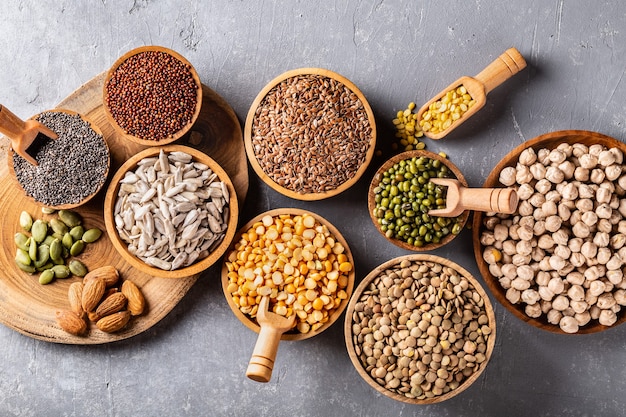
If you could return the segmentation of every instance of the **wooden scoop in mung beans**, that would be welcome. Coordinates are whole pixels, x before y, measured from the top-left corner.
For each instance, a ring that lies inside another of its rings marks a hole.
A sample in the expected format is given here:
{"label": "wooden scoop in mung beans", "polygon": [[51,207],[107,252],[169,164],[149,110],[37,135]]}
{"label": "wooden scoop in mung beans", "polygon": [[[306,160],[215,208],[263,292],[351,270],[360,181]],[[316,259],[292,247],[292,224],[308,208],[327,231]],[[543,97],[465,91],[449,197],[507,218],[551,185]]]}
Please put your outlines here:
{"label": "wooden scoop in mung beans", "polygon": [[474,77],[464,76],[455,81],[421,107],[417,114],[418,121],[424,135],[435,140],[443,138],[483,107],[486,102],[486,97],[489,92],[526,67],[526,63],[523,57],[516,48],[511,48],[506,51]]}

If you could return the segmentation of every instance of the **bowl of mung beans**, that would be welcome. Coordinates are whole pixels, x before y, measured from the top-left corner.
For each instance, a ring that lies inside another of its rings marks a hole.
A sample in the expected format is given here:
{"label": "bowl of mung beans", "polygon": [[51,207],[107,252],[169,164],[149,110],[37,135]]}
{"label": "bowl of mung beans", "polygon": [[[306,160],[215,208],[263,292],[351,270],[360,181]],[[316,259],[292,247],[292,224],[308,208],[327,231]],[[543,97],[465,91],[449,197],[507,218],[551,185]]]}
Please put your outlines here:
{"label": "bowl of mung beans", "polygon": [[126,261],[136,268],[152,276],[168,278],[185,278],[202,272],[219,260],[230,244],[236,232],[239,211],[237,196],[232,182],[220,165],[203,152],[190,147],[172,144],[161,147],[149,147],[131,157],[115,173],[107,190],[104,206],[104,217],[106,229],[114,247]]}
{"label": "bowl of mung beans", "polygon": [[244,130],[245,147],[250,164],[258,176],[273,189],[291,198],[301,200],[321,200],[341,193],[356,183],[366,170],[374,154],[376,139],[376,129],[374,115],[364,95],[350,80],[330,70],[318,68],[302,68],[285,72],[268,83],[255,98],[247,115]]}
{"label": "bowl of mung beans", "polygon": [[354,260],[345,239],[333,225],[317,214],[297,208],[280,208],[261,213],[240,228],[224,258],[222,270],[222,285],[225,297],[232,311],[246,327],[258,333],[260,328],[255,319],[262,296],[270,297],[269,311],[286,317],[297,315],[295,327],[282,335],[281,340],[302,340],[315,336],[330,327],[339,317],[346,308],[353,289],[355,278]]}
{"label": "bowl of mung beans", "polygon": [[461,232],[469,216],[468,210],[455,217],[445,217],[429,215],[429,210],[445,208],[446,202],[446,187],[436,185],[428,180],[432,178],[455,178],[467,188],[467,183],[460,170],[443,155],[424,150],[413,150],[400,153],[385,161],[377,171],[370,184],[368,194],[368,208],[371,219],[379,232],[395,245],[404,249],[414,251],[427,251],[436,249],[450,242]]}
{"label": "bowl of mung beans", "polygon": [[53,140],[42,135],[38,136],[27,151],[38,162],[37,166],[32,165],[26,160],[9,149],[7,158],[9,170],[27,197],[36,203],[52,209],[68,209],[77,207],[90,201],[102,188],[106,182],[110,166],[110,154],[108,146],[99,127],[95,123],[85,116],[66,109],[55,109],[42,112],[33,118],[49,128],[57,134],[58,138]]}
{"label": "bowl of mung beans", "polygon": [[472,226],[475,258],[483,278],[496,299],[515,316],[534,327],[560,334],[584,334],[601,332],[626,322],[626,279],[624,275],[626,256],[626,146],[623,142],[596,132],[573,130],[546,133],[519,145],[502,158],[485,180],[485,187],[515,187],[520,200],[516,212],[510,215],[476,213]]}
{"label": "bowl of mung beans", "polygon": [[378,266],[367,275],[356,288],[346,311],[344,330],[345,341],[351,361],[358,373],[372,388],[392,399],[411,404],[430,404],[442,402],[459,394],[471,386],[485,369],[494,349],[496,334],[495,314],[486,293],[476,279],[467,271],[455,263],[437,256],[425,254],[413,254],[392,259]]}
{"label": "bowl of mung beans", "polygon": [[159,46],[144,46],[129,51],[116,60],[105,76],[103,90],[103,105],[108,121],[119,134],[131,141],[146,146],[158,146],[171,143],[186,135],[198,118],[202,102],[202,84],[195,69],[188,60],[173,50]]}

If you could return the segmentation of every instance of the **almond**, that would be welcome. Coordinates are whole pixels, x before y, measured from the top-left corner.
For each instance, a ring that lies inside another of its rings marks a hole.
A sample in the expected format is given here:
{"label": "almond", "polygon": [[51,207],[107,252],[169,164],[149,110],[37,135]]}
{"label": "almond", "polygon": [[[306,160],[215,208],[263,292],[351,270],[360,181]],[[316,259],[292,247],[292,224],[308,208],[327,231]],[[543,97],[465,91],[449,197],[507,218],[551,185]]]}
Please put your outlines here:
{"label": "almond", "polygon": [[103,300],[97,307],[93,316],[90,314],[89,318],[93,321],[98,321],[99,319],[122,310],[126,307],[127,302],[127,298],[123,293],[119,292],[115,292],[110,295]]}
{"label": "almond", "polygon": [[100,319],[96,323],[96,325],[101,331],[109,333],[115,332],[120,330],[130,321],[131,314],[128,310],[124,310],[116,313],[111,314]]}
{"label": "almond", "polygon": [[66,332],[77,336],[81,336],[85,333],[87,329],[87,325],[84,319],[79,316],[78,314],[73,311],[68,310],[56,311],[56,320],[60,327]]}
{"label": "almond", "polygon": [[118,282],[119,278],[119,273],[114,266],[107,265],[102,267],[97,268],[87,273],[84,278],[82,282],[86,284],[89,281],[93,279],[98,278],[102,279],[105,283],[107,287],[112,287]]}
{"label": "almond", "polygon": [[84,283],[84,286],[81,299],[81,303],[84,311],[89,312],[94,311],[100,302],[106,290],[106,285],[104,280],[100,278],[91,279]]}
{"label": "almond", "polygon": [[125,280],[122,285],[121,291],[126,297],[128,301],[128,309],[133,316],[141,315],[145,308],[145,298],[142,293],[137,286],[133,282],[129,280]]}
{"label": "almond", "polygon": [[75,312],[79,317],[84,318],[85,312],[82,306],[82,300],[83,286],[82,282],[75,282],[70,285],[68,292],[68,297],[71,310]]}

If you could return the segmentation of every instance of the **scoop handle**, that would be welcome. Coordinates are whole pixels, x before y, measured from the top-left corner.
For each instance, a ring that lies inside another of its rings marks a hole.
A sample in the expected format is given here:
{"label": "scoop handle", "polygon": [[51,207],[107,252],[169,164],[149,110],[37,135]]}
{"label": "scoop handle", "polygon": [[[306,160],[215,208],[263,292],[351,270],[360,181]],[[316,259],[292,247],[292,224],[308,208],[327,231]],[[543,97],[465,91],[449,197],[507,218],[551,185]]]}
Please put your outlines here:
{"label": "scoop handle", "polygon": [[283,331],[270,326],[264,326],[262,325],[246,372],[246,376],[251,379],[258,382],[268,382],[270,381],[277,352],[279,344]]}
{"label": "scoop handle", "polygon": [[11,139],[14,139],[19,137],[23,134],[26,129],[26,123],[10,111],[4,106],[0,104],[0,132],[5,135]]}
{"label": "scoop handle", "polygon": [[487,212],[494,212],[508,214],[514,213],[517,208],[518,200],[517,192],[512,188],[463,188],[461,191],[461,203],[466,209]]}
{"label": "scoop handle", "polygon": [[490,92],[509,78],[525,68],[527,64],[520,52],[515,48],[509,48],[478,74],[474,78],[482,83],[485,88],[485,94]]}

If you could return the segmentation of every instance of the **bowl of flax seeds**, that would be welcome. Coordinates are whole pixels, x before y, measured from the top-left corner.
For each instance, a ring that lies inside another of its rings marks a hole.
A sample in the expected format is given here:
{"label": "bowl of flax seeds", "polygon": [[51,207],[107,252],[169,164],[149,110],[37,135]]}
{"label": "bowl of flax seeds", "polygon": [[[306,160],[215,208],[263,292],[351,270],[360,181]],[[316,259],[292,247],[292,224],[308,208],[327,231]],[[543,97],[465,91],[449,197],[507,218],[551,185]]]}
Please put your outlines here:
{"label": "bowl of flax seeds", "polygon": [[320,200],[337,195],[356,183],[366,170],[374,154],[376,139],[376,128],[373,113],[365,97],[351,81],[332,71],[319,68],[302,68],[285,72],[268,83],[255,98],[247,116],[244,129],[245,148],[250,164],[259,177],[273,189],[290,198],[301,200]]}

